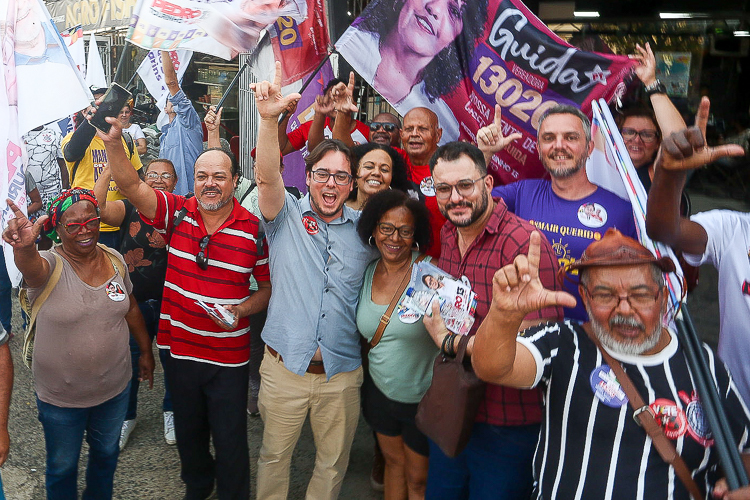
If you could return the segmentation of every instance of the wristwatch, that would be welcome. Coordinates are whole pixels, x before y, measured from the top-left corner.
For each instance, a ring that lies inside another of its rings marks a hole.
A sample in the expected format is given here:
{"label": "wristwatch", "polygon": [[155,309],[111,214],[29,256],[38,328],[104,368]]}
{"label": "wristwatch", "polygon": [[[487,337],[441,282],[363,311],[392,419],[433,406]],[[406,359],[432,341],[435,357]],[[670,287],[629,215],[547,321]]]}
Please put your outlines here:
{"label": "wristwatch", "polygon": [[644,86],[645,91],[646,95],[650,97],[651,95],[656,94],[667,94],[666,86],[657,79],[652,84]]}

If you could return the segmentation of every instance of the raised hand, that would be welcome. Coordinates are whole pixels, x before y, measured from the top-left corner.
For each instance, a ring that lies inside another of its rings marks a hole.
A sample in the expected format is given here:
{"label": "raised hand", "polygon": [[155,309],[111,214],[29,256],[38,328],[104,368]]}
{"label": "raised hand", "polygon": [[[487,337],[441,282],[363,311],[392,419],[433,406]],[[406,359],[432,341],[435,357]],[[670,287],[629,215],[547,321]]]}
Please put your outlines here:
{"label": "raised hand", "polygon": [[8,198],[7,203],[13,212],[15,218],[8,220],[8,224],[2,235],[4,241],[9,244],[15,249],[30,247],[34,246],[44,223],[48,218],[47,214],[39,217],[36,222],[32,224],[19,208]]}
{"label": "raised hand", "polygon": [[646,43],[645,48],[636,43],[636,49],[637,53],[629,56],[632,59],[636,60],[638,64],[634,69],[635,74],[643,84],[647,86],[653,84],[656,80],[656,68],[655,57],[650,47],[650,43]]}
{"label": "raised hand", "polygon": [[709,115],[710,103],[708,97],[702,97],[696,117],[696,125],[692,127],[678,131],[664,138],[656,163],[661,167],[668,170],[684,170],[693,169],[715,161],[721,158],[729,156],[742,156],[746,153],[741,146],[731,144],[714,147],[709,147],[705,140],[706,127]]}
{"label": "raised hand", "polygon": [[117,117],[106,117],[105,121],[111,125],[109,132],[105,133],[98,129],[96,133],[98,137],[100,137],[105,144],[122,144],[122,125]]}
{"label": "raised hand", "polygon": [[502,125],[501,118],[502,108],[496,103],[493,123],[479,129],[477,133],[477,144],[480,150],[486,154],[494,154],[504,149],[513,141],[524,137],[519,133],[514,133],[506,137],[502,133]]}
{"label": "raised hand", "polygon": [[519,254],[512,264],[507,265],[497,271],[493,278],[493,297],[491,306],[505,312],[516,313],[521,317],[525,317],[528,313],[552,306],[573,307],[577,304],[575,298],[567,292],[547,290],[541,282],[539,275],[539,271],[541,240],[542,236],[537,230],[530,235],[528,255]]}
{"label": "raised hand", "polygon": [[350,72],[348,85],[340,83],[333,87],[331,94],[334,103],[334,107],[336,111],[344,113],[352,113],[357,112],[358,109],[354,101],[353,95],[354,91],[355,81],[354,72]]}
{"label": "raised hand", "polygon": [[327,95],[321,95],[316,97],[314,105],[315,114],[318,116],[325,116],[329,115],[333,112],[335,108],[335,104],[334,100]]}
{"label": "raised hand", "polygon": [[250,84],[250,90],[254,91],[255,95],[256,106],[261,118],[267,118],[278,119],[278,116],[292,103],[298,101],[302,96],[298,93],[293,93],[283,97],[281,90],[281,63],[276,60],[273,82],[265,81]]}
{"label": "raised hand", "polygon": [[221,116],[223,109],[223,107],[217,111],[215,106],[210,106],[204,118],[204,122],[209,133],[219,129],[221,122]]}

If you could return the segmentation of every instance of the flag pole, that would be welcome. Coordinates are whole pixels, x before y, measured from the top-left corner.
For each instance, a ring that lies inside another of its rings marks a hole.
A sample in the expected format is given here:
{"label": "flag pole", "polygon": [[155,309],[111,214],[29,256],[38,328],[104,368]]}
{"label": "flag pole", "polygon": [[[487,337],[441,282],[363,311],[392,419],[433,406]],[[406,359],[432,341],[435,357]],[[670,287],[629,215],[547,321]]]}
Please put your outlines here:
{"label": "flag pole", "polygon": [[[129,51],[127,50],[128,44],[127,38],[124,43],[122,52],[119,59],[118,64],[115,75],[112,80],[112,83],[116,83],[123,69],[124,66],[125,54]],[[124,88],[126,88],[130,85],[128,85]]]}
{"label": "flag pole", "polygon": [[232,89],[237,83],[240,77],[245,70],[249,67],[250,57],[248,57],[242,67],[238,71],[233,79],[228,86],[219,102],[218,103],[215,108],[217,111],[222,108],[225,101],[228,97]]}
{"label": "flag pole", "polygon": [[692,373],[705,417],[714,439],[717,452],[730,490],[734,490],[744,486],[748,485],[748,478],[737,448],[733,442],[727,417],[712,380],[705,355],[685,303],[682,303],[681,318],[676,318],[675,323],[681,337],[689,366]]}
{"label": "flag pole", "polygon": [[[315,76],[320,70],[325,63],[330,59],[331,55],[337,52],[335,48],[331,49],[326,56],[316,67],[310,74],[303,84],[298,93],[302,94],[313,80]],[[283,121],[288,116],[289,112],[285,110],[280,117],[279,122]]]}

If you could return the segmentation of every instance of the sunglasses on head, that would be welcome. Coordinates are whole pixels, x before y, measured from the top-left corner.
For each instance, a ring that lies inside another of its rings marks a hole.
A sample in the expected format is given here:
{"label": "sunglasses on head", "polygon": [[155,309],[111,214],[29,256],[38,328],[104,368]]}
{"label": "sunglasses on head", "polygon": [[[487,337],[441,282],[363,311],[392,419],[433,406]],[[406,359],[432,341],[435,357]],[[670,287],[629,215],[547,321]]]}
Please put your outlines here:
{"label": "sunglasses on head", "polygon": [[203,270],[207,270],[208,264],[208,252],[207,247],[209,242],[210,236],[206,234],[199,242],[199,251],[195,258],[197,264],[199,268]]}
{"label": "sunglasses on head", "polygon": [[378,130],[381,126],[386,132],[390,133],[394,131],[397,127],[395,124],[386,122],[370,122],[369,127],[370,131],[374,132]]}

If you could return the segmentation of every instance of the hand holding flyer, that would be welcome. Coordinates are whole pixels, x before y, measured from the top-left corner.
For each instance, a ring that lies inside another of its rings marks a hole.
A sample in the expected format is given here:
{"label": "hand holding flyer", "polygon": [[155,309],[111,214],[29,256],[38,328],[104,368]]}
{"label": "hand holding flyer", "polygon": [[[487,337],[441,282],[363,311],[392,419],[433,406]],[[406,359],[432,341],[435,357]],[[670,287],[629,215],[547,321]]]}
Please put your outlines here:
{"label": "hand holding flyer", "polygon": [[434,265],[426,262],[419,262],[413,266],[411,279],[402,305],[423,315],[430,310],[433,300],[439,300],[441,315],[447,327],[452,332],[464,335],[468,334],[474,322],[476,303],[475,293],[471,291],[471,285],[464,276],[461,280],[457,280]]}

